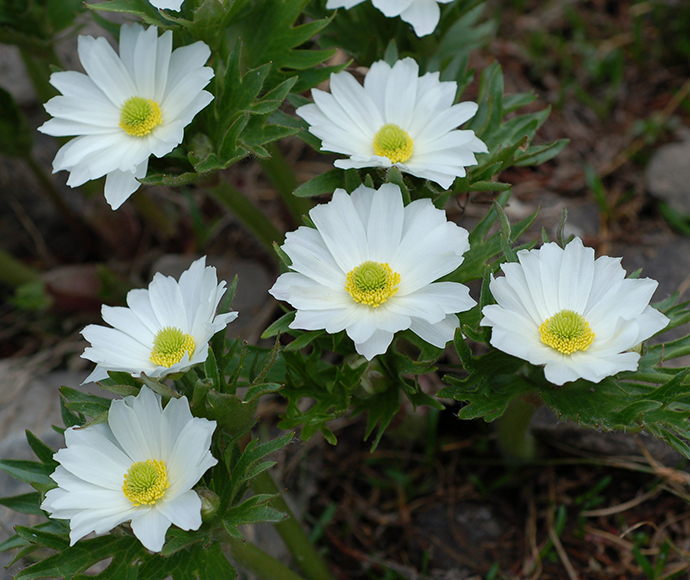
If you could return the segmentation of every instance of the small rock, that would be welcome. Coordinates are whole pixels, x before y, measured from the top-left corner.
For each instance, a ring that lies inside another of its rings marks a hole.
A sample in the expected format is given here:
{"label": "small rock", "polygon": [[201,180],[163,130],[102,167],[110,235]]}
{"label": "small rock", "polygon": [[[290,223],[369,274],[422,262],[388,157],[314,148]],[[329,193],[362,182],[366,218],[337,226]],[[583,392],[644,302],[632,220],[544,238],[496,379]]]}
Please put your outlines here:
{"label": "small rock", "polygon": [[646,172],[647,187],[650,193],[668,203],[672,209],[684,214],[690,214],[690,191],[688,187],[690,180],[690,141],[671,144],[660,147],[653,155]]}

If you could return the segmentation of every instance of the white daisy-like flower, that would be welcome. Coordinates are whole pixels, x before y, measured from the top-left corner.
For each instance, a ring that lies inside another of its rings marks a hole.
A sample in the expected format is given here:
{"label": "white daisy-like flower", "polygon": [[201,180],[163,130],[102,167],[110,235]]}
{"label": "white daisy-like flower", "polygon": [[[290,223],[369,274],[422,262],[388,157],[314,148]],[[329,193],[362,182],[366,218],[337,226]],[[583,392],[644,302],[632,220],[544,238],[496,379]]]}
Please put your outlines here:
{"label": "white daisy-like flower", "polygon": [[296,113],[310,124],[309,131],[323,141],[321,150],[350,155],[349,159],[335,160],[335,166],[344,169],[370,167],[388,168],[395,166],[404,172],[433,181],[447,190],[456,178],[466,176],[465,167],[477,164],[474,153],[487,153],[487,146],[470,130],[455,129],[474,116],[478,107],[476,103],[466,102],[453,105],[457,86],[456,82],[440,82],[438,71],[418,77],[419,67],[412,58],[404,58],[391,67],[384,60],[374,63],[366,75],[363,87],[347,72],[332,74],[330,78],[330,94],[317,89],[311,91],[314,103],[297,108]]}
{"label": "white daisy-like flower", "polygon": [[[373,6],[379,10],[388,18],[400,16],[402,20],[412,25],[416,35],[420,37],[430,34],[435,30],[440,18],[440,9],[438,5],[452,2],[454,0],[372,0]],[[332,9],[341,8],[349,9],[365,0],[328,0],[325,8]]]}
{"label": "white daisy-like flower", "polygon": [[163,410],[160,396],[143,386],[139,395],[112,401],[106,423],[80,428],[71,427],[65,431],[66,448],[58,450],[54,457],[59,464],[51,477],[59,486],[47,492],[41,508],[49,512],[53,518],[70,520],[70,545],[90,533],[103,534],[122,523],[131,520],[132,531],[147,549],[158,552],[162,549],[167,529],[173,524],[184,530],[197,530],[202,523],[200,498],[192,488],[206,471],[217,463],[209,449],[216,422],[192,416],[187,398],[171,399]]}
{"label": "white daisy-like flower", "polygon": [[576,238],[563,249],[557,243],[547,243],[537,250],[521,250],[517,254],[520,263],[506,263],[501,266],[505,276],[490,280],[490,289],[497,304],[484,306],[482,325],[492,327],[491,344],[498,349],[536,365],[545,365],[545,378],[556,386],[582,378],[594,382],[622,371],[636,370],[640,356],[633,348],[668,325],[669,319],[648,304],[659,283],[651,279],[627,279],[619,259],[603,256],[595,260],[594,250],[583,246],[580,238]]}
{"label": "white daisy-like flower", "polygon": [[456,269],[463,262],[463,255],[469,248],[467,231],[446,219],[445,212],[434,207],[429,199],[417,200],[404,207],[399,186],[385,183],[378,191],[361,185],[350,195],[337,188],[330,203],[313,208],[309,214],[316,228],[304,227],[287,234],[283,250],[291,259],[291,272],[282,274],[269,291],[277,299],[289,302],[298,311],[290,328],[309,330],[325,329],[329,334],[345,330],[355,344],[357,352],[369,359],[386,352],[395,332],[410,329],[433,346],[443,347],[453,336],[459,322],[456,313],[470,309],[475,304],[466,286],[458,283],[434,281]]}
{"label": "white daisy-like flower", "polygon": [[199,111],[212,102],[213,94],[203,90],[213,76],[213,68],[203,66],[210,56],[210,49],[201,41],[172,51],[173,33],[168,31],[158,38],[157,27],[151,26],[146,30],[136,23],[121,26],[119,57],[104,37],[78,36],[78,54],[86,74],[73,71],[52,73],[50,82],[62,95],[49,99],[44,108],[53,117],[38,129],[55,137],[78,136],[60,148],[53,162],[53,172],[64,170],[71,172],[66,184],[75,187],[106,175],[105,196],[112,209],[117,209],[140,185],[137,179],[146,176],[149,156],[162,157],[182,142],[185,128]]}
{"label": "white daisy-like flower", "polygon": [[102,306],[102,319],[114,328],[89,324],[81,333],[90,344],[81,356],[96,363],[96,368],[84,382],[98,381],[107,377],[107,371],[123,371],[139,377],[142,372],[151,377],[159,377],[183,371],[206,360],[208,353],[208,342],[215,333],[223,329],[238,316],[237,311],[216,315],[216,310],[225,292],[226,281],[217,282],[216,268],[205,265],[206,257],[194,261],[181,276],[179,282],[173,278],[157,273],[147,289],[132,289],[127,296],[128,307]]}

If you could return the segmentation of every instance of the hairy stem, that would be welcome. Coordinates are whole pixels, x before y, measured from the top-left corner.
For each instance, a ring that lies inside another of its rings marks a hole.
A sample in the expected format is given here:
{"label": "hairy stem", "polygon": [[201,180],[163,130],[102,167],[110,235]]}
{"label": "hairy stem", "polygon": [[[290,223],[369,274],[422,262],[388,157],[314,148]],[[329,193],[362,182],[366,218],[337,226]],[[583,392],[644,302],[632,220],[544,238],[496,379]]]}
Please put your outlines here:
{"label": "hairy stem", "polygon": [[269,158],[261,159],[260,163],[264,172],[271,182],[276,188],[283,202],[289,211],[295,221],[295,225],[300,225],[302,222],[302,216],[308,213],[312,206],[311,202],[308,199],[296,197],[293,193],[298,186],[298,182],[291,165],[287,162],[279,148],[275,143],[270,143],[266,147],[271,156]]}
{"label": "hairy stem", "polygon": [[16,287],[26,283],[35,282],[40,282],[42,279],[40,273],[27,266],[0,248],[0,280],[12,287]]}
{"label": "hairy stem", "polygon": [[274,255],[273,248],[273,242],[280,243],[285,237],[263,213],[246,198],[240,191],[236,189],[226,181],[222,180],[211,191],[215,197],[233,212],[252,233],[256,236],[269,251],[270,255]]}
{"label": "hairy stem", "polygon": [[62,194],[56,186],[54,182],[46,173],[33,156],[34,155],[30,155],[24,159],[41,185],[43,191],[53,204],[60,214],[76,238],[87,247],[93,247],[94,241],[91,231],[87,229],[83,221],[72,209],[65,200]]}
{"label": "hairy stem", "polygon": [[504,413],[497,421],[497,432],[499,447],[507,462],[520,463],[530,461],[537,457],[537,447],[535,439],[530,429],[530,423],[536,409],[540,406],[540,402],[523,396],[519,396],[511,400]]}
{"label": "hairy stem", "polygon": [[234,538],[229,537],[224,539],[224,544],[229,547],[231,558],[240,566],[244,569],[256,575],[262,580],[306,580],[285,566],[252,543]]}
{"label": "hairy stem", "polygon": [[[288,518],[274,525],[294,559],[308,580],[333,580],[333,576],[300,524],[292,513],[283,497],[277,496],[271,500],[271,505],[276,509],[288,514]],[[268,472],[264,471],[255,477],[251,482],[252,490],[257,494],[276,494],[280,491]]]}

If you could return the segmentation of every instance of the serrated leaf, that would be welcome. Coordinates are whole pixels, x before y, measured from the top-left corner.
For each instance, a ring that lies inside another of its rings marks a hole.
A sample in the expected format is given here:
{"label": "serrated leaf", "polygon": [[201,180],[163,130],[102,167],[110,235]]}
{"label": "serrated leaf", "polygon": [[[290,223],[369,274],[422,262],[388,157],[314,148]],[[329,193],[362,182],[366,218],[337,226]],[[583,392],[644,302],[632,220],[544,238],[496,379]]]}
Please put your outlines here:
{"label": "serrated leaf", "polygon": [[137,580],[163,580],[172,576],[173,580],[233,580],[237,575],[235,569],[228,561],[224,554],[220,543],[213,543],[209,546],[195,544],[166,558],[155,556],[140,566]]}
{"label": "serrated leaf", "polygon": [[41,578],[53,577],[69,579],[99,562],[116,554],[120,551],[135,546],[140,549],[142,545],[135,538],[127,537],[117,537],[109,535],[93,539],[81,540],[73,546],[69,547],[69,541],[65,539],[66,545],[62,551],[32,565],[22,570],[15,576],[15,580],[33,580]]}

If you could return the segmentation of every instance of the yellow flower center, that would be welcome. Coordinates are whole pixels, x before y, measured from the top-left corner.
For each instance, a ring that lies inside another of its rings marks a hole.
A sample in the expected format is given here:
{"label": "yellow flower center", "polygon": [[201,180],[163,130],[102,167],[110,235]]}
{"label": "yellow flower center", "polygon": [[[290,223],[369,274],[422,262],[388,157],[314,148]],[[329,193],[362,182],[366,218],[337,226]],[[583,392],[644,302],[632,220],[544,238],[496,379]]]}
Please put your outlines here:
{"label": "yellow flower center", "polygon": [[562,310],[542,323],[539,329],[542,342],[563,354],[569,355],[576,351],[587,350],[594,340],[595,336],[584,317],[571,310]]}
{"label": "yellow flower center", "polygon": [[400,274],[393,272],[388,264],[369,261],[365,261],[347,274],[345,288],[355,301],[376,308],[385,302],[399,291],[397,287],[400,282]]}
{"label": "yellow flower center", "polygon": [[149,134],[154,128],[162,123],[162,115],[159,105],[155,101],[141,97],[133,96],[126,100],[121,109],[120,120],[119,126],[128,134],[134,136],[142,137]]}
{"label": "yellow flower center", "polygon": [[184,334],[180,329],[171,327],[164,327],[156,335],[150,357],[151,362],[159,366],[170,367],[180,362],[187,351],[191,359],[195,350],[195,343],[193,337],[188,334]]}
{"label": "yellow flower center", "polygon": [[378,156],[383,156],[388,158],[392,163],[405,162],[411,157],[413,150],[413,140],[406,131],[394,124],[386,124],[378,131],[374,137],[373,145],[374,153]]}
{"label": "yellow flower center", "polygon": [[143,505],[153,505],[158,500],[162,498],[166,490],[169,486],[165,464],[162,460],[150,460],[134,463],[129,469],[124,477],[124,483],[122,488],[124,495],[136,506]]}

